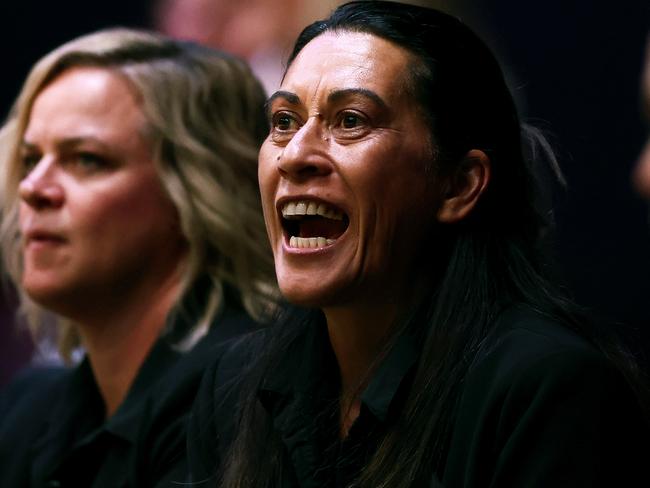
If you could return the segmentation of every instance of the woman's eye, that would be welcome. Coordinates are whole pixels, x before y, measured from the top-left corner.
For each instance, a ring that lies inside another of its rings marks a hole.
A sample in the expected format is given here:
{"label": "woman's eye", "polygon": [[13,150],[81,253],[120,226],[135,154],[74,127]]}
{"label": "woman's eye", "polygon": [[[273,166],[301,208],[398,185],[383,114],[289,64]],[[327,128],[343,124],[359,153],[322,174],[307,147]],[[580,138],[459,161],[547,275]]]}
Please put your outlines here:
{"label": "woman's eye", "polygon": [[297,115],[293,113],[284,111],[274,113],[271,120],[271,139],[278,143],[287,143],[300,128],[301,124]]}
{"label": "woman's eye", "polygon": [[355,114],[344,114],[341,121],[341,125],[343,128],[350,129],[355,128],[359,125],[360,121],[358,116]]}
{"label": "woman's eye", "polygon": [[354,111],[344,111],[339,114],[337,124],[336,124],[339,128],[348,129],[357,129],[363,126],[367,126],[367,118],[362,114],[358,112]]}
{"label": "woman's eye", "polygon": [[277,122],[275,125],[279,130],[289,130],[291,127],[291,118],[285,115],[283,116],[278,117]]}
{"label": "woman's eye", "polygon": [[21,157],[21,166],[23,175],[29,174],[36,166],[40,160],[40,155],[36,154],[26,154]]}
{"label": "woman's eye", "polygon": [[281,131],[284,132],[289,131],[296,130],[298,125],[296,119],[290,114],[286,112],[279,112],[274,114],[272,120],[272,126],[273,130]]}
{"label": "woman's eye", "polygon": [[98,155],[93,153],[81,152],[74,157],[74,161],[76,165],[83,169],[88,170],[93,170],[103,168],[106,164],[105,159]]}
{"label": "woman's eye", "polygon": [[365,115],[356,111],[344,111],[339,113],[335,123],[332,128],[332,129],[336,136],[343,139],[358,138],[363,137],[369,131],[370,127],[369,120]]}

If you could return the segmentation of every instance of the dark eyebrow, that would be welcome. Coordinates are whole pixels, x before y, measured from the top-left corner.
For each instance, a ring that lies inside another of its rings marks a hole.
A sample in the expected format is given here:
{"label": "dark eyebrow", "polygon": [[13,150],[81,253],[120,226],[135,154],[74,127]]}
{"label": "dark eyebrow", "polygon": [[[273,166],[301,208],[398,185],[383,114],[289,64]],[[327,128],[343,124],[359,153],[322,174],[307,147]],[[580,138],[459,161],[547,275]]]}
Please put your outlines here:
{"label": "dark eyebrow", "polygon": [[361,88],[350,88],[337,90],[332,91],[328,96],[328,103],[334,103],[342,99],[352,95],[362,96],[371,100],[378,105],[383,109],[387,109],[388,107],[386,103],[381,97],[374,92],[370,90]]}
{"label": "dark eyebrow", "polygon": [[277,99],[281,98],[285,100],[289,103],[293,105],[300,105],[300,98],[294,93],[286,91],[280,90],[272,94],[267,100],[264,105],[265,112],[267,113],[267,116],[270,115],[270,108],[273,102]]}

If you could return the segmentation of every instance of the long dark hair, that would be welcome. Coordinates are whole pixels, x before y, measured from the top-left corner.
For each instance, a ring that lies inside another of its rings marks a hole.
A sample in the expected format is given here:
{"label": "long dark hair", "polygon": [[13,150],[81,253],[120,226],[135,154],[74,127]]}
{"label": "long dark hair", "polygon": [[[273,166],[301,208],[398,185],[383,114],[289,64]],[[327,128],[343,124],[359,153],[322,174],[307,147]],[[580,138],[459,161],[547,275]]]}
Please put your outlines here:
{"label": "long dark hair", "polygon": [[[396,328],[398,334],[407,329],[418,336],[423,345],[410,390],[402,408],[354,486],[402,488],[427,485],[431,475],[443,465],[460,385],[500,311],[511,303],[522,303],[578,332],[606,354],[634,384],[637,371],[634,361],[618,341],[586,320],[547,277],[539,243],[547,222],[536,206],[537,193],[532,162],[523,157],[521,127],[517,112],[498,63],[487,47],[471,30],[455,18],[435,10],[383,1],[355,1],[337,8],[328,19],[310,24],[300,35],[289,58],[288,65],[312,39],[327,31],[371,33],[406,49],[417,61],[411,64],[409,84],[430,127],[436,155],[430,174],[440,179],[452,178],[463,156],[471,149],[480,149],[490,157],[492,177],[488,188],[472,213],[462,221],[436,229],[436,264],[429,270],[430,277],[419,303],[404,316]],[[281,356],[294,336],[311,318],[295,314],[277,327],[249,375],[243,393],[244,408],[238,433],[224,467],[223,482],[228,488],[277,486],[286,468],[282,447],[255,395],[264,374]]]}

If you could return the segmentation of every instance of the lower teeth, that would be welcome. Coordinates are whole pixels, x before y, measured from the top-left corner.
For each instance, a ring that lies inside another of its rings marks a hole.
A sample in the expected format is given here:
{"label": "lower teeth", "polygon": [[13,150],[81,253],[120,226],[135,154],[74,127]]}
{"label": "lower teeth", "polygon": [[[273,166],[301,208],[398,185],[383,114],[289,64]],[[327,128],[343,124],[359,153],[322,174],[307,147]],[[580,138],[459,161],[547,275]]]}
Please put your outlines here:
{"label": "lower teeth", "polygon": [[320,248],[325,247],[334,243],[336,239],[327,239],[323,237],[316,237],[306,238],[291,236],[289,244],[291,248]]}

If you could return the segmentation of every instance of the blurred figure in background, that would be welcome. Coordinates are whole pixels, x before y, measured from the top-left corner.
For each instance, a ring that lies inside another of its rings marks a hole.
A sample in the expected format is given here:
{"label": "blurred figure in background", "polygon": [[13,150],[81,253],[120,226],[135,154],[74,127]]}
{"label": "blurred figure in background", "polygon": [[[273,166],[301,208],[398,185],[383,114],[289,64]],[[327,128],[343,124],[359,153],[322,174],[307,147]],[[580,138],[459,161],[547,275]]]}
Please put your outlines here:
{"label": "blurred figure in background", "polygon": [[0,163],[2,191],[1,252],[37,341],[47,334],[46,323],[56,322],[55,335],[62,358],[72,363],[74,353],[84,352],[84,360],[74,368],[33,369],[18,377],[0,396],[0,486],[152,486],[183,478],[186,413],[205,365],[219,354],[213,346],[254,327],[270,306],[275,292],[272,262],[262,218],[256,177],[258,148],[268,128],[263,111],[264,91],[244,62],[210,49],[139,31],[120,29],[99,32],[71,41],[41,59],[31,71],[0,135]]}
{"label": "blurred figure in background", "polygon": [[0,388],[8,384],[16,371],[17,371],[27,363],[31,354],[32,345],[28,332],[13,325],[14,310],[16,305],[14,298],[8,288],[0,285]]}
{"label": "blurred figure in background", "polygon": [[[638,164],[635,171],[635,183],[639,193],[650,199],[650,133],[644,148],[640,156]],[[647,40],[645,65],[641,82],[641,105],[643,113],[649,126],[650,126],[650,35]]]}
{"label": "blurred figure in background", "polygon": [[208,46],[221,49],[246,59],[265,87],[268,94],[278,89],[284,62],[295,38],[305,24],[325,15],[341,1],[334,0],[315,1],[301,0],[284,0],[280,2],[273,0],[158,0],[154,5],[154,28],[175,38],[192,40]]}

